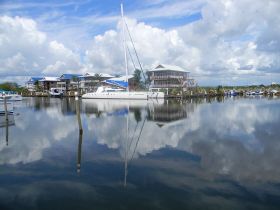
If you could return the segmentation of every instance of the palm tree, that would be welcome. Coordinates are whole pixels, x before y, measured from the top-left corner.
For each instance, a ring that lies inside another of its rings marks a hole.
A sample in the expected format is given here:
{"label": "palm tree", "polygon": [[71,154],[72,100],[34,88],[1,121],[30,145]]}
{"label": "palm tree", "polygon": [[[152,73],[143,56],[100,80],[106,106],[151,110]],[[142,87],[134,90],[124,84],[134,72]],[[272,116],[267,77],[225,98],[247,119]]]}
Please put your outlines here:
{"label": "palm tree", "polygon": [[142,89],[144,85],[142,81],[141,75],[141,71],[139,69],[135,69],[134,73],[133,77],[134,75],[135,86],[140,89]]}
{"label": "palm tree", "polygon": [[102,80],[102,75],[97,73],[95,73],[93,77],[92,84],[93,82],[93,86],[96,84],[98,86]]}
{"label": "palm tree", "polygon": [[73,76],[72,81],[73,79],[73,82],[77,83],[77,90],[79,96],[80,84],[80,78],[77,76]]}

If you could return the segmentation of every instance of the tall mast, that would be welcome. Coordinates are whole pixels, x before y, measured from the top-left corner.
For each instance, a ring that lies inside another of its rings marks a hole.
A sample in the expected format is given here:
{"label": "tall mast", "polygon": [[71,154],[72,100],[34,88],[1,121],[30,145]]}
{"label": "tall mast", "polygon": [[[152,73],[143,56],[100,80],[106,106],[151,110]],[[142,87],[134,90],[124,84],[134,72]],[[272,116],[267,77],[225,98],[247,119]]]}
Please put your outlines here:
{"label": "tall mast", "polygon": [[123,4],[121,4],[121,10],[122,24],[122,28],[123,42],[124,54],[125,60],[126,76],[127,87],[127,91],[129,91],[128,78],[128,70],[127,55],[126,45],[125,32],[125,24],[123,10]]}

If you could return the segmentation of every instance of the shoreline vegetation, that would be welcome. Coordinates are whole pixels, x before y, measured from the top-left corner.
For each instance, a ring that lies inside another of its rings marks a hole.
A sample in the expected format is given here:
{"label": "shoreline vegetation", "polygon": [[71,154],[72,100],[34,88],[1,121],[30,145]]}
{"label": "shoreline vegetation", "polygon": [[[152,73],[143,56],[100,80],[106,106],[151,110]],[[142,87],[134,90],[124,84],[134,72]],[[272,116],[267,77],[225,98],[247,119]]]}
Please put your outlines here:
{"label": "shoreline vegetation", "polygon": [[[234,90],[235,95],[246,96],[248,92],[254,92],[261,91],[264,96],[273,95],[280,96],[280,84],[273,84],[271,85],[261,85],[239,86],[222,86],[220,85],[215,87],[205,86],[198,86],[185,89],[181,88],[175,88],[171,89],[168,93],[167,98],[181,98],[183,99],[188,98],[203,97],[222,96],[231,95],[230,92]],[[24,97],[49,97],[48,91],[36,91],[32,92],[28,91],[25,87],[21,87],[16,83],[7,82],[0,84],[0,90],[11,91],[17,92]],[[74,97],[76,92],[80,93],[79,95],[83,94],[84,92],[76,90],[72,90],[66,92],[62,97]],[[276,90],[277,93],[272,94],[271,90]],[[145,89],[141,88],[136,90],[140,91]],[[167,92],[164,89],[160,91]]]}

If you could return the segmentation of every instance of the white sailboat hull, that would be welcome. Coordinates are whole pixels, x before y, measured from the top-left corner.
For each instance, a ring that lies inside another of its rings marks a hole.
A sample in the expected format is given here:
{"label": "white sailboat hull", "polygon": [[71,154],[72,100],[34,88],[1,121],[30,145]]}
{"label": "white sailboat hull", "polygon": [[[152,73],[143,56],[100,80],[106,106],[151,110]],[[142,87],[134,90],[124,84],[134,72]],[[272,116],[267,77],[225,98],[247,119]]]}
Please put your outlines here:
{"label": "white sailboat hull", "polygon": [[93,92],[91,93],[87,93],[83,95],[82,94],[82,98],[87,99],[117,99],[134,100],[140,100],[157,99],[164,98],[164,93],[158,92],[103,92],[99,93]]}

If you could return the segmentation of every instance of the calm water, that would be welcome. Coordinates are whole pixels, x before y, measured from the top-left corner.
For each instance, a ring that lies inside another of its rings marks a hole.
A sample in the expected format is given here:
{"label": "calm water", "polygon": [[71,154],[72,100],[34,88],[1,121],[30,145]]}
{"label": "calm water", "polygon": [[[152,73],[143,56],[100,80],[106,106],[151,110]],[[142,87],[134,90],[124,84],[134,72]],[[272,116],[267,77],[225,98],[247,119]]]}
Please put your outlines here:
{"label": "calm water", "polygon": [[[208,100],[189,101],[181,104],[174,102],[128,102],[84,100],[78,104],[72,99],[27,98],[15,105],[15,116],[10,119],[10,127],[5,127],[2,122],[0,129],[0,209],[141,209],[280,209],[280,99],[258,98],[230,98],[222,100]],[[80,117],[84,133],[79,134],[78,118],[76,114],[76,106],[80,106]]]}

